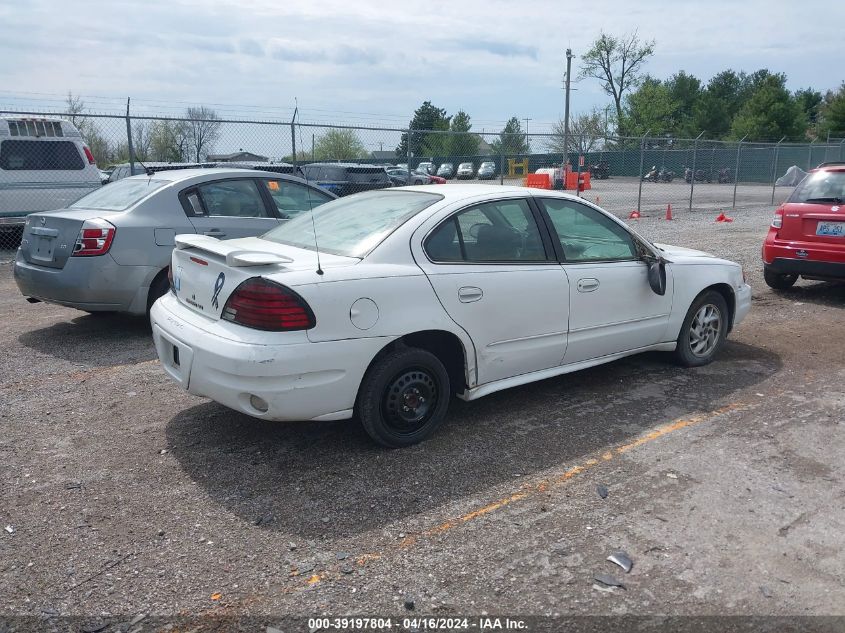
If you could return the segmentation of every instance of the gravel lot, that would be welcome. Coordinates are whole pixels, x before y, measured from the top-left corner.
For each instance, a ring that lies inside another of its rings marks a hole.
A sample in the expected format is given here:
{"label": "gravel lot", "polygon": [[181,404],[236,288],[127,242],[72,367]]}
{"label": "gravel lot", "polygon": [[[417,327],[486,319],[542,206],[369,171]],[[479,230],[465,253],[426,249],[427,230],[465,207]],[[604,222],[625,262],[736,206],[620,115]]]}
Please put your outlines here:
{"label": "gravel lot", "polygon": [[[634,226],[650,239],[707,250],[743,263],[756,294],[751,314],[732,334],[718,362],[702,369],[680,370],[658,354],[649,354],[492,395],[474,403],[454,402],[449,421],[433,440],[401,452],[378,449],[351,423],[292,424],[262,423],[181,391],[160,371],[145,322],[26,303],[16,290],[9,263],[0,265],[0,336],[4,370],[0,376],[0,524],[0,606],[0,616],[87,615],[183,614],[272,616],[332,614],[389,615],[418,614],[625,615],[845,615],[845,464],[845,365],[845,285],[800,281],[791,293],[774,294],[762,282],[758,253],[772,210],[768,205],[737,210],[732,224],[713,223],[720,208],[706,204],[667,223],[656,205]],[[635,565],[628,575],[604,559],[617,550],[628,552]],[[596,584],[594,574],[609,573],[625,583],[625,590]],[[597,495],[597,485],[607,486],[607,498]],[[588,197],[611,195],[597,187]]]}

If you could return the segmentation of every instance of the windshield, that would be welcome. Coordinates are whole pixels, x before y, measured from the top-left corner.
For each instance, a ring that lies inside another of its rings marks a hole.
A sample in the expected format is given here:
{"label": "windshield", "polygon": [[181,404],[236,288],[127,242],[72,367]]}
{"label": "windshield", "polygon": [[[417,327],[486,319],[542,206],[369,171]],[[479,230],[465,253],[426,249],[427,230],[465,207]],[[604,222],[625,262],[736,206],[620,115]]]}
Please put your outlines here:
{"label": "windshield", "polygon": [[810,174],[798,185],[788,200],[791,203],[830,204],[842,204],[845,199],[845,171],[820,171]]}
{"label": "windshield", "polygon": [[170,181],[145,178],[129,178],[108,184],[79,199],[69,208],[78,208],[117,211],[126,210],[156,190],[167,184]]}
{"label": "windshield", "polygon": [[425,208],[442,199],[441,195],[417,192],[376,190],[334,200],[313,210],[311,214],[302,214],[263,235],[264,239],[308,250],[315,250],[315,227],[320,251],[343,256],[362,258],[402,224]]}

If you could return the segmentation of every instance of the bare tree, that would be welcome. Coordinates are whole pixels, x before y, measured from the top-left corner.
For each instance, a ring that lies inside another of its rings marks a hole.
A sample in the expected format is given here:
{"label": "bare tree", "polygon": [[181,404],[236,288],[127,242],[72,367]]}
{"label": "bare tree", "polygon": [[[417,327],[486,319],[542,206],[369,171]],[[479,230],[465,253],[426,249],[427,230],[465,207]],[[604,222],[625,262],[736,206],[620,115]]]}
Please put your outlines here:
{"label": "bare tree", "polygon": [[[568,152],[576,152],[580,154],[589,153],[598,147],[605,134],[605,130],[602,111],[593,108],[591,112],[577,115],[570,123]],[[548,152],[564,153],[564,121],[560,120],[553,127],[553,136],[549,138],[547,145]]]}
{"label": "bare tree", "polygon": [[136,159],[142,161],[150,160],[150,155],[152,143],[152,126],[145,121],[135,119],[132,124],[133,150]]}
{"label": "bare tree", "polygon": [[219,137],[220,129],[220,122],[216,120],[218,118],[215,111],[204,106],[188,108],[186,113],[187,143],[193,158],[198,162],[205,158]]}
{"label": "bare tree", "polygon": [[[623,124],[622,102],[626,91],[638,85],[641,79],[641,70],[646,61],[654,53],[655,41],[640,42],[636,30],[633,33],[619,37],[608,35],[602,32],[582,59],[582,66],[580,77],[591,77],[601,81],[603,90],[613,99],[620,129]],[[619,136],[624,135],[624,130],[619,129]]]}
{"label": "bare tree", "polygon": [[162,120],[153,122],[150,127],[150,151],[151,159],[165,162],[184,161],[188,151],[188,144],[187,125],[182,121],[170,121]]}
{"label": "bare tree", "polygon": [[83,116],[82,116],[85,111],[86,107],[84,102],[80,96],[74,96],[72,92],[69,91],[65,101],[66,105],[66,114],[72,124],[82,132],[89,121]]}

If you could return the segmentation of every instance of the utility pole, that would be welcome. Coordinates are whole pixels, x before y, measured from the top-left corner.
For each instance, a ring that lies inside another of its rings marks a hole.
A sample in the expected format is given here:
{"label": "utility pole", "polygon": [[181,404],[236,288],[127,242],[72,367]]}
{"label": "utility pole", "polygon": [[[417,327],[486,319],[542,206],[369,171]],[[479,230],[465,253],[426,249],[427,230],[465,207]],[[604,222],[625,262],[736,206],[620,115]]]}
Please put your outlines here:
{"label": "utility pole", "polygon": [[534,119],[530,118],[527,118],[527,117],[523,119],[525,121],[526,125],[526,130],[525,134],[526,142],[526,146],[528,150],[528,153],[530,153],[530,147],[529,126],[529,122]]}
{"label": "utility pole", "polygon": [[564,132],[564,173],[563,177],[565,189],[566,176],[565,173],[568,162],[569,122],[570,98],[571,61],[574,57],[569,47],[566,51],[567,67],[566,73],[565,96]]}

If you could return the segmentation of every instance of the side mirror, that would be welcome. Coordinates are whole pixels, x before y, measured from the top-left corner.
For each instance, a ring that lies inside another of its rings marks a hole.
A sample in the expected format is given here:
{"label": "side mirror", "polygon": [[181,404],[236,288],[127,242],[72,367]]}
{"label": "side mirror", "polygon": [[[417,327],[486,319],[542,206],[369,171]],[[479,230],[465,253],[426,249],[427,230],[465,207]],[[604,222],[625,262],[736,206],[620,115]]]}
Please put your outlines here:
{"label": "side mirror", "polygon": [[648,268],[648,278],[649,284],[654,293],[661,296],[665,295],[666,289],[666,275],[665,264],[663,260],[656,260],[649,263]]}

